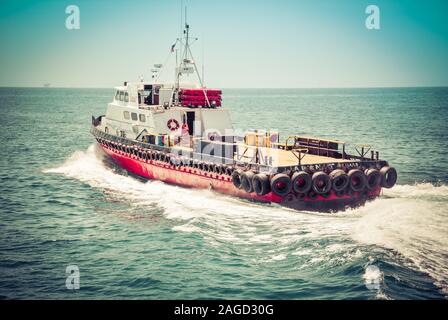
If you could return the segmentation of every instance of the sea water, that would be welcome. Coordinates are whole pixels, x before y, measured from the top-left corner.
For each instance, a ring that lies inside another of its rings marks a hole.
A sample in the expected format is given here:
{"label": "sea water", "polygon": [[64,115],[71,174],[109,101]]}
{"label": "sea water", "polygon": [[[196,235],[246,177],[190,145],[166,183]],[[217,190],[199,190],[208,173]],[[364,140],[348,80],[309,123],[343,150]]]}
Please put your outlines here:
{"label": "sea water", "polygon": [[[295,133],[346,140],[350,149],[357,143],[368,143],[398,170],[398,183],[394,188],[385,190],[380,198],[360,208],[334,214],[323,214],[290,210],[274,205],[258,204],[203,190],[186,189],[132,176],[116,166],[96,147],[89,132],[91,115],[102,115],[114,95],[111,89],[0,88],[1,126],[0,199],[0,298],[93,299],[202,299],[445,299],[448,295],[448,166],[446,159],[448,144],[448,88],[350,89],[224,89],[223,102],[230,111],[235,127],[245,130],[259,128],[280,130],[282,138]],[[79,268],[79,290],[67,289],[67,265]]]}

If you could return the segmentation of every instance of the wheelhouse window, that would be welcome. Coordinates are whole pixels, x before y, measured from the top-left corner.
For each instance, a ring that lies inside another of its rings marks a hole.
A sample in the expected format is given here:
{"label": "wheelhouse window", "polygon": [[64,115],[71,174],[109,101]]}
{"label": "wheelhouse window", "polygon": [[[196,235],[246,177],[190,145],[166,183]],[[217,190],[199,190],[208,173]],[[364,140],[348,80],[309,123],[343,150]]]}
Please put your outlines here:
{"label": "wheelhouse window", "polygon": [[129,111],[125,111],[123,112],[124,118],[124,119],[129,120],[130,119],[130,115]]}
{"label": "wheelhouse window", "polygon": [[146,116],[143,114],[139,114],[140,123],[141,122],[146,122]]}
{"label": "wheelhouse window", "polygon": [[124,92],[122,91],[120,91],[120,98],[119,99],[120,101],[124,101]]}
{"label": "wheelhouse window", "polygon": [[116,91],[115,98],[115,100],[119,100],[120,91]]}
{"label": "wheelhouse window", "polygon": [[124,99],[125,102],[129,102],[129,97],[128,92],[125,92]]}
{"label": "wheelhouse window", "polygon": [[131,113],[131,117],[133,121],[137,121],[138,118],[137,113]]}

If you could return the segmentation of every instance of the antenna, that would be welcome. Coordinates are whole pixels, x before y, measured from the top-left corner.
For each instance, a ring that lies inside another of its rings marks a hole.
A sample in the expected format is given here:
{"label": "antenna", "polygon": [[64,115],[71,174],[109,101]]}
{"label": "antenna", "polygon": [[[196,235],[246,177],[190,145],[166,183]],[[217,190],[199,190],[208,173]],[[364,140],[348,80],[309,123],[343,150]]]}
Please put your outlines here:
{"label": "antenna", "polygon": [[205,64],[205,53],[204,46],[205,48],[204,42],[205,42],[204,40],[205,38],[203,34],[202,39],[202,80],[205,86],[205,78],[204,74]]}
{"label": "antenna", "polygon": [[[182,34],[182,38],[178,39],[181,46],[180,54],[178,64],[176,62],[176,85],[173,91],[179,91],[180,87],[180,75],[185,74],[196,73],[202,90],[203,90],[205,99],[209,107],[211,106],[207,95],[203,80],[204,76],[204,63],[202,63],[202,78],[198,68],[197,64],[194,58],[190,46],[190,29],[187,18],[187,7],[186,5],[184,11],[185,17],[184,28]],[[204,44],[202,54],[204,58]],[[191,64],[194,68],[194,72],[191,66]],[[194,40],[198,40],[196,37]]]}
{"label": "antenna", "polygon": [[179,38],[182,39],[183,23],[183,0],[181,0],[180,15],[180,28],[179,32],[180,30]]}

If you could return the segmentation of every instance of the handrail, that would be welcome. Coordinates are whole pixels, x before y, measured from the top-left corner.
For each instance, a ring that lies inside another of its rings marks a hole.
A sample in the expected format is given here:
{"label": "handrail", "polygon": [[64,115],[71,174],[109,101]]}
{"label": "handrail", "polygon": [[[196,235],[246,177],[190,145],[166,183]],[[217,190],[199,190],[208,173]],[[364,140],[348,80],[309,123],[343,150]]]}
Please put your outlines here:
{"label": "handrail", "polygon": [[[299,165],[289,166],[280,166],[276,167],[250,162],[241,161],[224,157],[217,157],[213,155],[208,155],[191,151],[190,153],[194,159],[200,159],[207,158],[208,161],[212,160],[216,160],[216,162],[224,162],[232,163],[237,166],[250,169],[254,169],[259,172],[271,173],[282,172],[290,170],[311,171],[320,170],[324,170],[328,168],[337,168],[341,166],[352,168],[367,167],[375,166],[379,164],[381,167],[387,165],[387,161],[383,160],[367,160],[364,158],[352,155],[346,155],[350,161],[338,162],[332,162],[316,164]],[[90,132],[95,136],[112,140],[119,143],[127,144],[130,146],[137,146],[143,148],[156,150],[175,155],[180,155],[178,154],[172,154],[173,148],[166,147],[142,142],[112,135],[99,130],[92,125]]]}
{"label": "handrail", "polygon": [[[98,136],[102,138],[109,139],[116,142],[120,143],[127,144],[131,147],[133,146],[160,151],[168,154],[175,155],[182,155],[183,153],[179,154],[178,152],[172,153],[177,149],[138,141],[132,140],[125,138],[112,135],[104,132],[92,126],[90,131],[94,136]],[[223,157],[218,157],[214,155],[210,155],[196,152],[192,151],[186,153],[191,154],[194,159],[202,159],[206,158],[207,161],[225,163],[225,162],[240,166],[246,168],[254,168],[258,171],[263,172],[272,171],[273,167],[256,163],[251,162],[239,161],[234,159]]]}

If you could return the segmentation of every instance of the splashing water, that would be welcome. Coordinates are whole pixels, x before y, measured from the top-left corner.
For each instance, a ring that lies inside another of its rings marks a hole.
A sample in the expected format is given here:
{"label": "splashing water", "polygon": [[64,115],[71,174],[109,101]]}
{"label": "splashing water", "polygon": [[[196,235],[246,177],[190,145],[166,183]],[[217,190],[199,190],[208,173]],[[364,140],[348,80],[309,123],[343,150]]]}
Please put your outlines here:
{"label": "splashing water", "polygon": [[[199,234],[211,247],[225,249],[230,246],[238,248],[238,253],[257,263],[286,263],[290,260],[298,262],[294,269],[306,271],[314,268],[335,267],[350,263],[370,254],[371,246],[395,252],[400,256],[400,263],[408,268],[428,274],[444,293],[448,295],[448,232],[448,187],[444,185],[437,186],[427,183],[411,185],[397,185],[391,190],[386,189],[382,197],[359,208],[331,215],[292,211],[275,205],[262,205],[220,195],[208,190],[185,189],[155,181],[144,182],[130,176],[105,162],[104,153],[92,145],[86,152],[76,151],[61,167],[46,170],[45,173],[58,173],[81,181],[91,186],[105,191],[111,197],[119,197],[140,208],[159,208],[165,218],[174,222],[173,231]],[[360,281],[373,282],[383,287],[383,271],[370,263],[364,267],[364,274],[360,276]]]}

